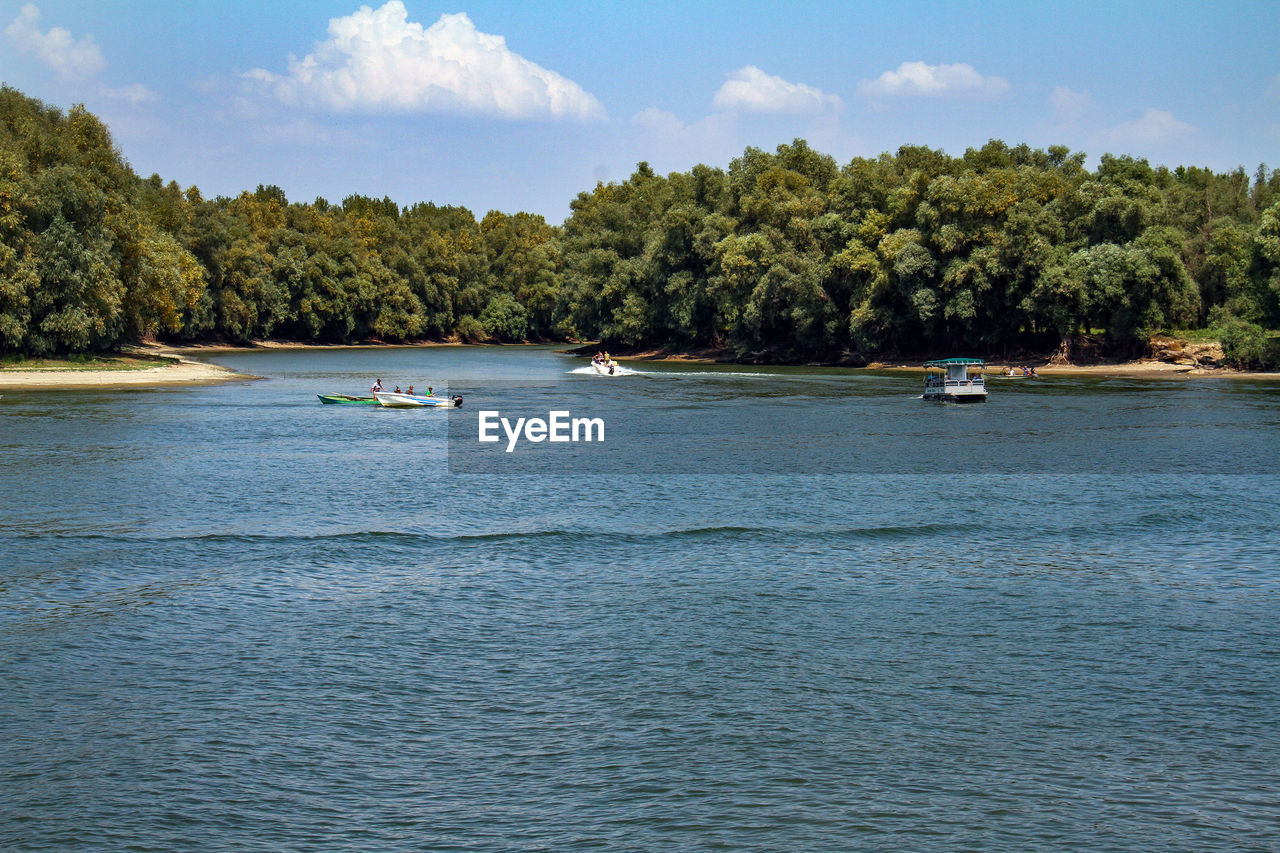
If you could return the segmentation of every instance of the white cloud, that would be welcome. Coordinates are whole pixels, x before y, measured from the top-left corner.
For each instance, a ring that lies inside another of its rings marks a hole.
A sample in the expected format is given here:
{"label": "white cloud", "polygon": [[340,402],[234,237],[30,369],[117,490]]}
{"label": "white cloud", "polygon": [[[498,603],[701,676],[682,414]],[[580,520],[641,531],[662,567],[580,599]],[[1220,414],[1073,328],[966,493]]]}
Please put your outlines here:
{"label": "white cloud", "polygon": [[715,94],[713,102],[716,109],[768,113],[813,114],[829,108],[839,110],[843,104],[837,96],[824,93],[819,89],[803,84],[791,83],[779,77],[767,74],[755,66],[746,66],[730,74],[728,79]]}
{"label": "white cloud", "polygon": [[[76,41],[68,30],[55,26],[42,33],[38,27],[40,11],[34,4],[23,5],[18,17],[4,29],[5,36],[20,50],[31,54],[66,81],[92,81],[106,68],[105,58],[92,36],[86,35]],[[134,105],[158,99],[155,93],[140,84],[134,84],[121,88],[110,88],[97,81],[96,88],[97,94],[104,98],[127,101]]]}
{"label": "white cloud", "polygon": [[36,56],[38,60],[55,71],[60,76],[67,78],[82,78],[94,76],[106,67],[105,59],[92,36],[85,36],[77,41],[68,30],[56,26],[43,33],[37,27],[41,12],[34,4],[23,5],[18,17],[5,28],[5,35],[18,49]]}
{"label": "white cloud", "polygon": [[668,142],[692,142],[701,145],[718,145],[731,136],[736,125],[735,116],[731,113],[713,113],[696,122],[686,123],[674,114],[651,106],[632,116],[631,123],[646,130],[648,138]]}
{"label": "white cloud", "polygon": [[1004,94],[1010,87],[1008,81],[998,76],[984,77],[971,66],[965,63],[932,65],[917,61],[903,63],[894,71],[886,71],[874,80],[863,80],[858,85],[859,95],[894,97],[907,96],[950,97],[952,96],[993,97]]}
{"label": "white cloud", "polygon": [[674,114],[651,106],[633,115],[630,123],[641,131],[629,134],[625,146],[632,161],[647,160],[657,167],[665,162],[671,170],[688,168],[688,164],[694,162],[712,163],[725,162],[741,151],[743,146],[738,133],[739,113],[729,111],[712,113],[692,123],[686,123]]}
{"label": "white cloud", "polygon": [[466,14],[446,14],[428,28],[410,20],[401,0],[392,0],[376,10],[364,5],[350,16],[329,20],[329,40],[316,44],[312,53],[300,60],[290,56],[287,74],[277,75],[262,69],[254,69],[245,76],[266,85],[272,94],[286,103],[318,105],[341,111],[438,111],[486,114],[509,118],[597,119],[606,113],[598,100],[575,83],[510,51],[503,37],[479,32]]}
{"label": "white cloud", "polygon": [[1058,86],[1053,89],[1049,99],[1054,117],[1062,122],[1073,123],[1082,118],[1093,106],[1094,102],[1089,92],[1076,92],[1065,87]]}
{"label": "white cloud", "polygon": [[670,137],[682,133],[686,130],[686,126],[678,117],[671,113],[651,106],[634,115],[631,122],[659,136]]}
{"label": "white cloud", "polygon": [[120,88],[114,88],[100,85],[98,90],[100,94],[111,99],[127,101],[134,105],[151,102],[158,100],[156,93],[139,84],[134,84]]}
{"label": "white cloud", "polygon": [[1107,133],[1108,139],[1113,143],[1141,145],[1163,144],[1195,130],[1193,126],[1177,120],[1170,112],[1149,107],[1141,117],[1119,125]]}

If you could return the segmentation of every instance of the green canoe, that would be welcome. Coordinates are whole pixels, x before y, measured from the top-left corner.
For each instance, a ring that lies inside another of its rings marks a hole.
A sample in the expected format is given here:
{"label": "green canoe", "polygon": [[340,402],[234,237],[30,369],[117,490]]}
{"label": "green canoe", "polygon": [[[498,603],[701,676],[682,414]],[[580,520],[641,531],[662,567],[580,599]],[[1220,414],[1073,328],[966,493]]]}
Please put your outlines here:
{"label": "green canoe", "polygon": [[366,405],[379,405],[378,400],[372,396],[352,396],[341,394],[318,394],[320,401],[325,404]]}

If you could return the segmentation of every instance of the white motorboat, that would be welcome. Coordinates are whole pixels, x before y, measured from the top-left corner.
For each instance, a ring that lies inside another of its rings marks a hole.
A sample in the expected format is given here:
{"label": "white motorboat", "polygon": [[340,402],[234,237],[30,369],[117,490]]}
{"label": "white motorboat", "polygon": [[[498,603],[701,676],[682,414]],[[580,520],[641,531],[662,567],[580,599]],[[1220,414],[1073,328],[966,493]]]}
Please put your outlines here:
{"label": "white motorboat", "polygon": [[380,391],[375,391],[374,395],[381,406],[393,408],[419,408],[430,407],[445,408],[458,407],[462,405],[463,399],[459,394],[452,397],[444,397],[417,395]]}

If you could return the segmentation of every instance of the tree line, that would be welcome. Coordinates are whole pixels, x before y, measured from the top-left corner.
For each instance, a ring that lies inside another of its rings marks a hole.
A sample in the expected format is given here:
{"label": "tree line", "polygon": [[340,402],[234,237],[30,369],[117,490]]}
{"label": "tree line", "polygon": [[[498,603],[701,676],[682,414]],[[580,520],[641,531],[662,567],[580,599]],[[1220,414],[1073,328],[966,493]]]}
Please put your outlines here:
{"label": "tree line", "polygon": [[918,145],[841,165],[798,140],[771,153],[750,147],[725,170],[703,165],[661,177],[643,162],[627,180],[579,193],[561,227],[529,213],[488,212],[480,221],[466,208],[351,196],[340,202],[291,203],[275,185],[206,200],[197,188],[135,175],[101,121],[79,105],[66,112],[0,86],[0,353],[32,355],[108,351],[139,340],[247,342],[271,337],[311,342],[601,340],[611,346],[718,347],[744,358],[795,359],[871,358],[885,354],[990,353],[1069,347],[1081,335],[1100,337],[1116,348],[1139,347],[1157,330],[1213,327],[1238,364],[1263,364],[1277,357],[1265,330],[1280,327],[1280,171],[1218,173],[1195,167],[1157,168],[1140,159],[1104,155],[1096,170],[1085,169],[1085,154],[992,141],[957,158]]}

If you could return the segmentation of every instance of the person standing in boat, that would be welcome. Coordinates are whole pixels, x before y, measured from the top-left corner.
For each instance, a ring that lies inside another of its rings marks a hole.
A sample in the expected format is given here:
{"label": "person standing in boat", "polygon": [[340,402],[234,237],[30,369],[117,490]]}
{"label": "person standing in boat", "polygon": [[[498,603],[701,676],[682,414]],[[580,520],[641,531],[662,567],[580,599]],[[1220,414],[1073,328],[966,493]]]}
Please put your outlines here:
{"label": "person standing in boat", "polygon": [[383,391],[383,386],[379,377],[371,387],[371,392],[379,392]]}

